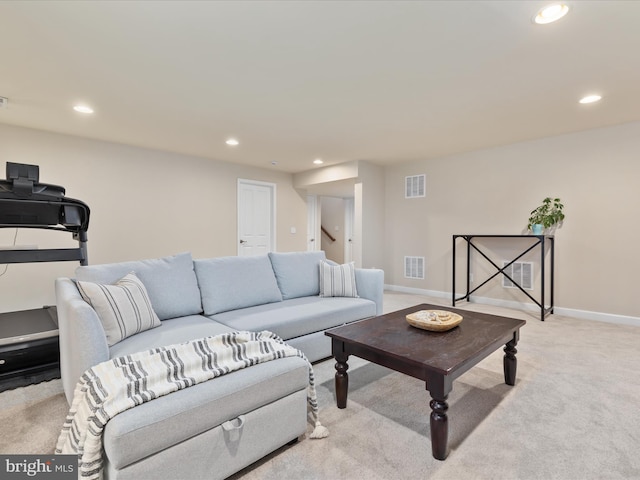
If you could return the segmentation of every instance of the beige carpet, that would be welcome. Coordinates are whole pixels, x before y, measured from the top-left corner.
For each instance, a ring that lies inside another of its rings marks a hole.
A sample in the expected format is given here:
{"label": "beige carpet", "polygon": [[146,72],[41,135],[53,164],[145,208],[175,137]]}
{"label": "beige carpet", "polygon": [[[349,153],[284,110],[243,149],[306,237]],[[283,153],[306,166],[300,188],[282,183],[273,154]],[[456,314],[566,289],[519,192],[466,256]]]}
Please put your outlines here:
{"label": "beige carpet", "polygon": [[[554,316],[541,323],[534,314],[469,303],[466,308],[526,319],[518,348],[517,384],[513,388],[503,384],[502,351],[496,352],[458,379],[449,398],[450,455],[445,462],[432,459],[429,435],[429,396],[422,382],[353,357],[349,361],[350,384],[347,410],[336,409],[333,393],[334,361],[328,360],[315,365],[321,418],[332,434],[325,441],[304,439],[293,446],[285,447],[231,478],[244,480],[321,479],[510,479],[640,479],[640,328]],[[66,412],[66,406],[59,380],[0,393],[0,453],[51,453]],[[390,311],[425,301],[446,305],[446,301],[388,292],[385,296],[385,310]]]}
{"label": "beige carpet", "polygon": [[29,386],[18,388],[0,393],[0,454],[42,454],[53,453],[58,434],[63,423],[68,409],[68,405],[64,397],[60,379]]}

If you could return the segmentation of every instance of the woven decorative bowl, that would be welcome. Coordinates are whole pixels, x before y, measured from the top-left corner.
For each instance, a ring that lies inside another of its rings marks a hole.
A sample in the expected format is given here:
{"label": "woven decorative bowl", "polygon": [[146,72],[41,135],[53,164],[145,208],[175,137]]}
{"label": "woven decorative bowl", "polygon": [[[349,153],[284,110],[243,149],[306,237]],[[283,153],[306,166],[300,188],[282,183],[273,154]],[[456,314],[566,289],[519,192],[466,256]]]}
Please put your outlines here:
{"label": "woven decorative bowl", "polygon": [[431,331],[438,331],[440,332],[449,330],[457,326],[464,318],[460,315],[452,312],[441,310],[422,310],[405,316],[407,321],[410,325],[418,328]]}

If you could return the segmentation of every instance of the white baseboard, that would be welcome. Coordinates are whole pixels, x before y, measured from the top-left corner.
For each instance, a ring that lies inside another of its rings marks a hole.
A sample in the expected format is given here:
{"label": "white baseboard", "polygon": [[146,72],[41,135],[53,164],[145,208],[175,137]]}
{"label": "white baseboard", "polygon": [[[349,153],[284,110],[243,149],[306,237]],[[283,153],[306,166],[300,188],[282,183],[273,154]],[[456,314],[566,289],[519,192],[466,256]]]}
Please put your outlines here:
{"label": "white baseboard", "polygon": [[384,290],[394,291],[411,294],[422,295],[438,298],[447,298],[451,299],[451,293],[449,292],[436,291],[400,286],[384,284]]}
{"label": "white baseboard", "polygon": [[[589,320],[636,326],[640,326],[640,317],[628,316],[608,313],[587,311],[575,309],[566,308],[554,306],[554,314]],[[539,312],[541,308],[532,303],[498,299],[486,297],[472,296],[471,303],[477,303],[491,305],[499,307]],[[403,293],[422,295],[437,298],[446,298],[451,300],[451,292],[437,291],[385,284],[385,290],[393,291]],[[464,293],[457,293],[456,298],[461,297]]]}

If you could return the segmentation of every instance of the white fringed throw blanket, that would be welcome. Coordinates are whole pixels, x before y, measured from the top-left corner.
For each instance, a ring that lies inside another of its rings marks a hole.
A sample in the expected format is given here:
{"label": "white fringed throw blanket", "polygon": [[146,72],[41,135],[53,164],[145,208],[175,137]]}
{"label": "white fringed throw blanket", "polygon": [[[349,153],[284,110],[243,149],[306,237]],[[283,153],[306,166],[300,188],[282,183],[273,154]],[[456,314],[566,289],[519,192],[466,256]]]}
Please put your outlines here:
{"label": "white fringed throw blanket", "polygon": [[[279,358],[298,356],[308,361],[302,352],[286,344],[276,335],[270,331],[256,332],[243,331],[219,335],[150,350],[113,359],[94,366],[84,373],[75,388],[73,401],[56,445],[56,454],[79,454],[79,474],[84,479],[101,479],[103,466],[102,449],[102,433],[108,421],[119,413],[153,399],[211,379],[236,370]],[[329,432],[318,422],[318,409],[313,372],[309,363],[309,384],[307,393],[310,418],[315,428],[310,438],[325,438]]]}

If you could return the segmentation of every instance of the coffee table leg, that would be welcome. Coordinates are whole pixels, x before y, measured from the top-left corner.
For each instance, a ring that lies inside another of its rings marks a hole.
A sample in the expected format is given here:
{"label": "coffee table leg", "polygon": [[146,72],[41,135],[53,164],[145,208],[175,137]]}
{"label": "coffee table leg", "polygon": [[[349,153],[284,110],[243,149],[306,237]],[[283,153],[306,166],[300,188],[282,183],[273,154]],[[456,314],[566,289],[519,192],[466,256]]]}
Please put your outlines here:
{"label": "coffee table leg", "polygon": [[338,408],[342,409],[346,408],[348,387],[348,373],[347,375],[348,365],[347,361],[349,356],[344,354],[335,356],[336,362],[335,367],[336,371],[335,378],[335,386],[337,405]]}
{"label": "coffee table leg", "polygon": [[512,386],[515,385],[516,372],[517,368],[517,361],[516,356],[517,350],[515,347],[517,343],[517,338],[513,337],[515,338],[509,342],[505,345],[504,350],[505,354],[503,359],[504,373],[505,383]]}
{"label": "coffee table leg", "polygon": [[447,456],[448,430],[448,418],[446,413],[448,409],[448,405],[446,401],[447,395],[442,398],[437,398],[432,395],[432,399],[430,403],[430,406],[432,410],[430,417],[430,434],[432,446],[432,453],[433,457],[439,460],[445,460]]}

